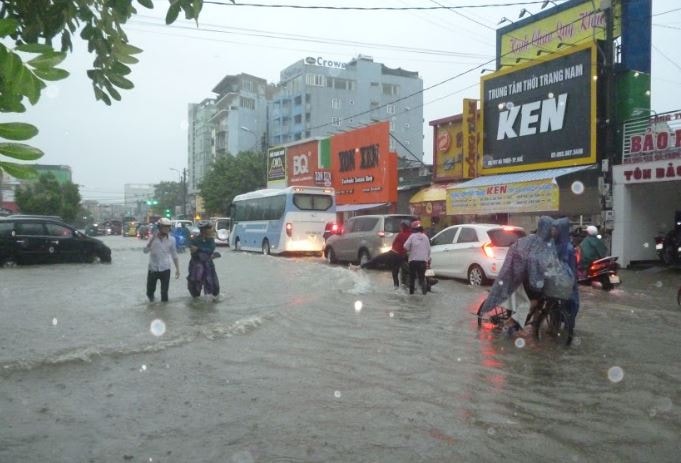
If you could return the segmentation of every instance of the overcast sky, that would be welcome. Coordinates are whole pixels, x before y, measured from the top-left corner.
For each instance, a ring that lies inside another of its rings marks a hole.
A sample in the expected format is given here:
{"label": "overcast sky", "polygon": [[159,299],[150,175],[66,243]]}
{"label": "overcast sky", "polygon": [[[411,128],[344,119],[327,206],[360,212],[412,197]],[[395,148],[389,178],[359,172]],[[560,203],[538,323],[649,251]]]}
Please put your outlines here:
{"label": "overcast sky", "polygon": [[[178,180],[178,173],[187,163],[187,104],[213,96],[211,89],[227,74],[249,73],[277,83],[281,69],[307,56],[320,56],[347,61],[359,54],[370,55],[378,62],[420,73],[425,88],[493,60],[495,53],[495,30],[501,17],[516,19],[524,6],[519,5],[455,10],[374,12],[285,9],[205,5],[200,18],[200,31],[193,23],[181,20],[172,26],[165,26],[163,20],[168,5],[163,0],[157,0],[154,11],[138,7],[139,15],[126,26],[130,42],[144,50],[131,76],[136,89],[122,92],[123,100],[110,107],[95,101],[90,83],[85,74],[93,59],[81,42],[63,66],[73,74],[68,79],[49,85],[38,104],[23,115],[1,114],[2,121],[26,120],[38,126],[41,133],[30,142],[45,151],[40,163],[69,165],[84,198],[110,202],[122,202],[124,183],[157,183],[163,180]],[[681,5],[678,0],[653,0],[653,39],[652,62],[652,108],[658,112],[681,109]],[[460,113],[463,98],[479,98],[479,69],[424,92],[424,150],[426,163],[432,162],[432,136],[428,121]],[[343,6],[455,6],[514,2],[510,0],[260,0],[256,3]],[[531,12],[539,12],[540,5],[526,5]],[[296,34],[295,41],[282,38]]]}

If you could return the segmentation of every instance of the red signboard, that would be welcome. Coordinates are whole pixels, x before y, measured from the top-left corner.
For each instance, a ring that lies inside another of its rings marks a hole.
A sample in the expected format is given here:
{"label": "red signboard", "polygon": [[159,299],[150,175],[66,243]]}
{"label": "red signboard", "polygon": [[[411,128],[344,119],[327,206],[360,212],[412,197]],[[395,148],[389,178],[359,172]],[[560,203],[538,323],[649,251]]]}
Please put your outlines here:
{"label": "red signboard", "polygon": [[313,140],[296,145],[287,147],[286,159],[288,186],[332,186],[330,169],[326,168],[320,167],[319,156],[319,141]]}
{"label": "red signboard", "polygon": [[349,204],[392,203],[397,202],[397,157],[395,153],[389,152],[389,122],[382,122],[373,125],[332,136],[331,141],[331,151],[332,155],[331,168],[332,183],[336,193],[336,200],[338,205]]}

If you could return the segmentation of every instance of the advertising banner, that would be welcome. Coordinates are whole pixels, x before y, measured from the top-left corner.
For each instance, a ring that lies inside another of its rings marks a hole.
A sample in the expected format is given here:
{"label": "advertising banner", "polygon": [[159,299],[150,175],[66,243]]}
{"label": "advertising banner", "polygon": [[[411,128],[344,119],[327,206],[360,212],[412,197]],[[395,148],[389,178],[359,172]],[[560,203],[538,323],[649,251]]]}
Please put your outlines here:
{"label": "advertising banner", "polygon": [[593,46],[576,48],[572,51],[533,65],[519,66],[508,71],[501,71],[482,78],[481,90],[483,131],[481,164],[482,174],[503,173],[588,164],[596,162],[596,66],[596,52]]}
{"label": "advertising banner", "polygon": [[397,161],[396,154],[389,152],[389,122],[382,122],[348,132],[335,135],[331,138],[331,151],[332,155],[331,170],[331,177],[333,186],[336,192],[337,205],[352,204],[385,203],[397,201]]}
{"label": "advertising banner", "polygon": [[[536,59],[540,50],[549,53],[557,51],[565,46],[579,45],[605,39],[606,21],[605,13],[601,7],[602,0],[593,0],[578,1],[574,0],[531,17],[530,21],[524,21],[501,28],[497,32],[497,67],[506,66],[514,66],[524,60],[532,60]],[[620,2],[612,2],[614,9],[614,37],[620,36],[621,12]]]}
{"label": "advertising banner", "polygon": [[478,150],[478,139],[479,135],[478,128],[478,100],[472,99],[464,99],[463,108],[463,179],[469,179],[477,177]]}
{"label": "advertising banner", "polygon": [[438,182],[461,180],[463,178],[464,150],[464,145],[463,118],[458,116],[444,121],[435,126],[435,147],[434,158],[433,181]]}
{"label": "advertising banner", "polygon": [[621,184],[637,184],[681,180],[681,159],[676,159],[672,160],[665,160],[624,165],[614,166],[613,173],[615,182]]}
{"label": "advertising banner", "polygon": [[268,151],[267,164],[267,187],[286,186],[286,148],[282,147],[276,147],[278,148],[273,148]]}
{"label": "advertising banner", "polygon": [[552,178],[541,180],[465,188],[450,188],[447,192],[447,198],[446,211],[447,215],[477,214],[479,215],[499,213],[526,213],[550,211],[557,211],[559,207],[559,187]]}
{"label": "advertising banner", "polygon": [[627,122],[623,125],[623,151],[622,162],[626,164],[655,161],[677,159],[681,158],[681,128],[678,127],[681,120],[681,111],[653,115],[647,118],[641,118]]}
{"label": "advertising banner", "polygon": [[332,186],[331,177],[331,173],[328,168],[321,167],[322,163],[320,157],[320,141],[314,140],[287,147],[286,159],[288,186],[324,186],[328,187]]}

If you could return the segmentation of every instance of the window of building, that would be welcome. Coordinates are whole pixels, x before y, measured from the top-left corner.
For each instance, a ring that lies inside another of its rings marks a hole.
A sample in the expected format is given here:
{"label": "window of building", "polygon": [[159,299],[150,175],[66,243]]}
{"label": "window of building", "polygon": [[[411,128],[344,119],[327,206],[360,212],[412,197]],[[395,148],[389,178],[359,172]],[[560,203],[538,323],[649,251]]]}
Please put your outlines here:
{"label": "window of building", "polygon": [[371,82],[370,85],[372,87],[378,87],[379,85],[379,83],[377,82]]}
{"label": "window of building", "polygon": [[294,123],[296,123],[297,124],[302,123],[302,115],[297,115],[295,116],[294,117]]}
{"label": "window of building", "polygon": [[302,133],[300,132],[296,132],[294,136],[294,140],[301,140],[302,136]]}
{"label": "window of building", "polygon": [[310,122],[311,120],[311,115],[309,112],[305,114],[305,120],[306,122]]}
{"label": "window of building", "polygon": [[319,86],[323,87],[326,86],[326,80],[325,76],[318,74],[306,74],[306,84],[312,86]]}
{"label": "window of building", "polygon": [[331,124],[336,126],[340,126],[341,124],[341,119],[340,117],[332,116],[331,119]]}
{"label": "window of building", "polygon": [[298,106],[302,104],[302,96],[299,95],[294,98],[294,105]]}
{"label": "window of building", "polygon": [[308,130],[306,131],[305,132],[305,137],[308,138],[311,136],[311,132]]}
{"label": "window of building", "polygon": [[335,79],[334,80],[334,88],[337,89],[344,90],[348,89],[349,84],[348,80],[344,79],[337,78]]}
{"label": "window of building", "polygon": [[399,93],[399,86],[395,84],[388,84],[384,83],[383,85],[382,83],[383,94],[386,95],[392,96],[400,94]]}
{"label": "window of building", "polygon": [[389,104],[386,106],[386,110],[387,114],[395,114],[395,105],[393,104]]}
{"label": "window of building", "polygon": [[247,109],[255,110],[255,99],[251,98],[244,97],[240,97],[240,107]]}
{"label": "window of building", "polygon": [[332,98],[331,103],[332,110],[333,109],[340,109],[341,105],[341,99],[339,98]]}
{"label": "window of building", "polygon": [[397,118],[393,117],[389,120],[389,129],[391,132],[395,130],[394,129],[396,124],[396,119]]}
{"label": "window of building", "polygon": [[253,81],[247,79],[243,79],[245,80],[242,80],[242,90],[249,92],[253,92],[254,88],[254,84]]}
{"label": "window of building", "polygon": [[309,94],[305,94],[305,101],[306,103],[310,103],[311,99],[311,95],[308,93]]}

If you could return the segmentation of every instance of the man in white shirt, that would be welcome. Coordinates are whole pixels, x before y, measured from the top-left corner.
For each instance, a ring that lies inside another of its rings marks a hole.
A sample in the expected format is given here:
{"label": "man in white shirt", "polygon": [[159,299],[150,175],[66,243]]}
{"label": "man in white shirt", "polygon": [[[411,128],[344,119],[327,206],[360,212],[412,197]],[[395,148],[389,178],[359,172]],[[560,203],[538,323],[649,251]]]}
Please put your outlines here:
{"label": "man in white shirt", "polygon": [[430,259],[430,241],[425,233],[420,221],[415,221],[411,223],[412,233],[404,244],[404,248],[408,252],[409,272],[409,290],[410,294],[414,294],[415,288],[415,280],[417,276],[423,295],[427,293],[428,289],[425,278],[425,274],[427,263]]}
{"label": "man in white shirt", "polygon": [[161,218],[158,222],[158,232],[152,235],[143,251],[150,254],[147,279],[147,296],[150,302],[153,302],[158,279],[161,281],[161,302],[168,302],[168,295],[171,266],[171,259],[176,269],[175,278],[178,279],[180,275],[178,254],[177,254],[175,238],[169,234],[171,223],[169,219],[165,218]]}

